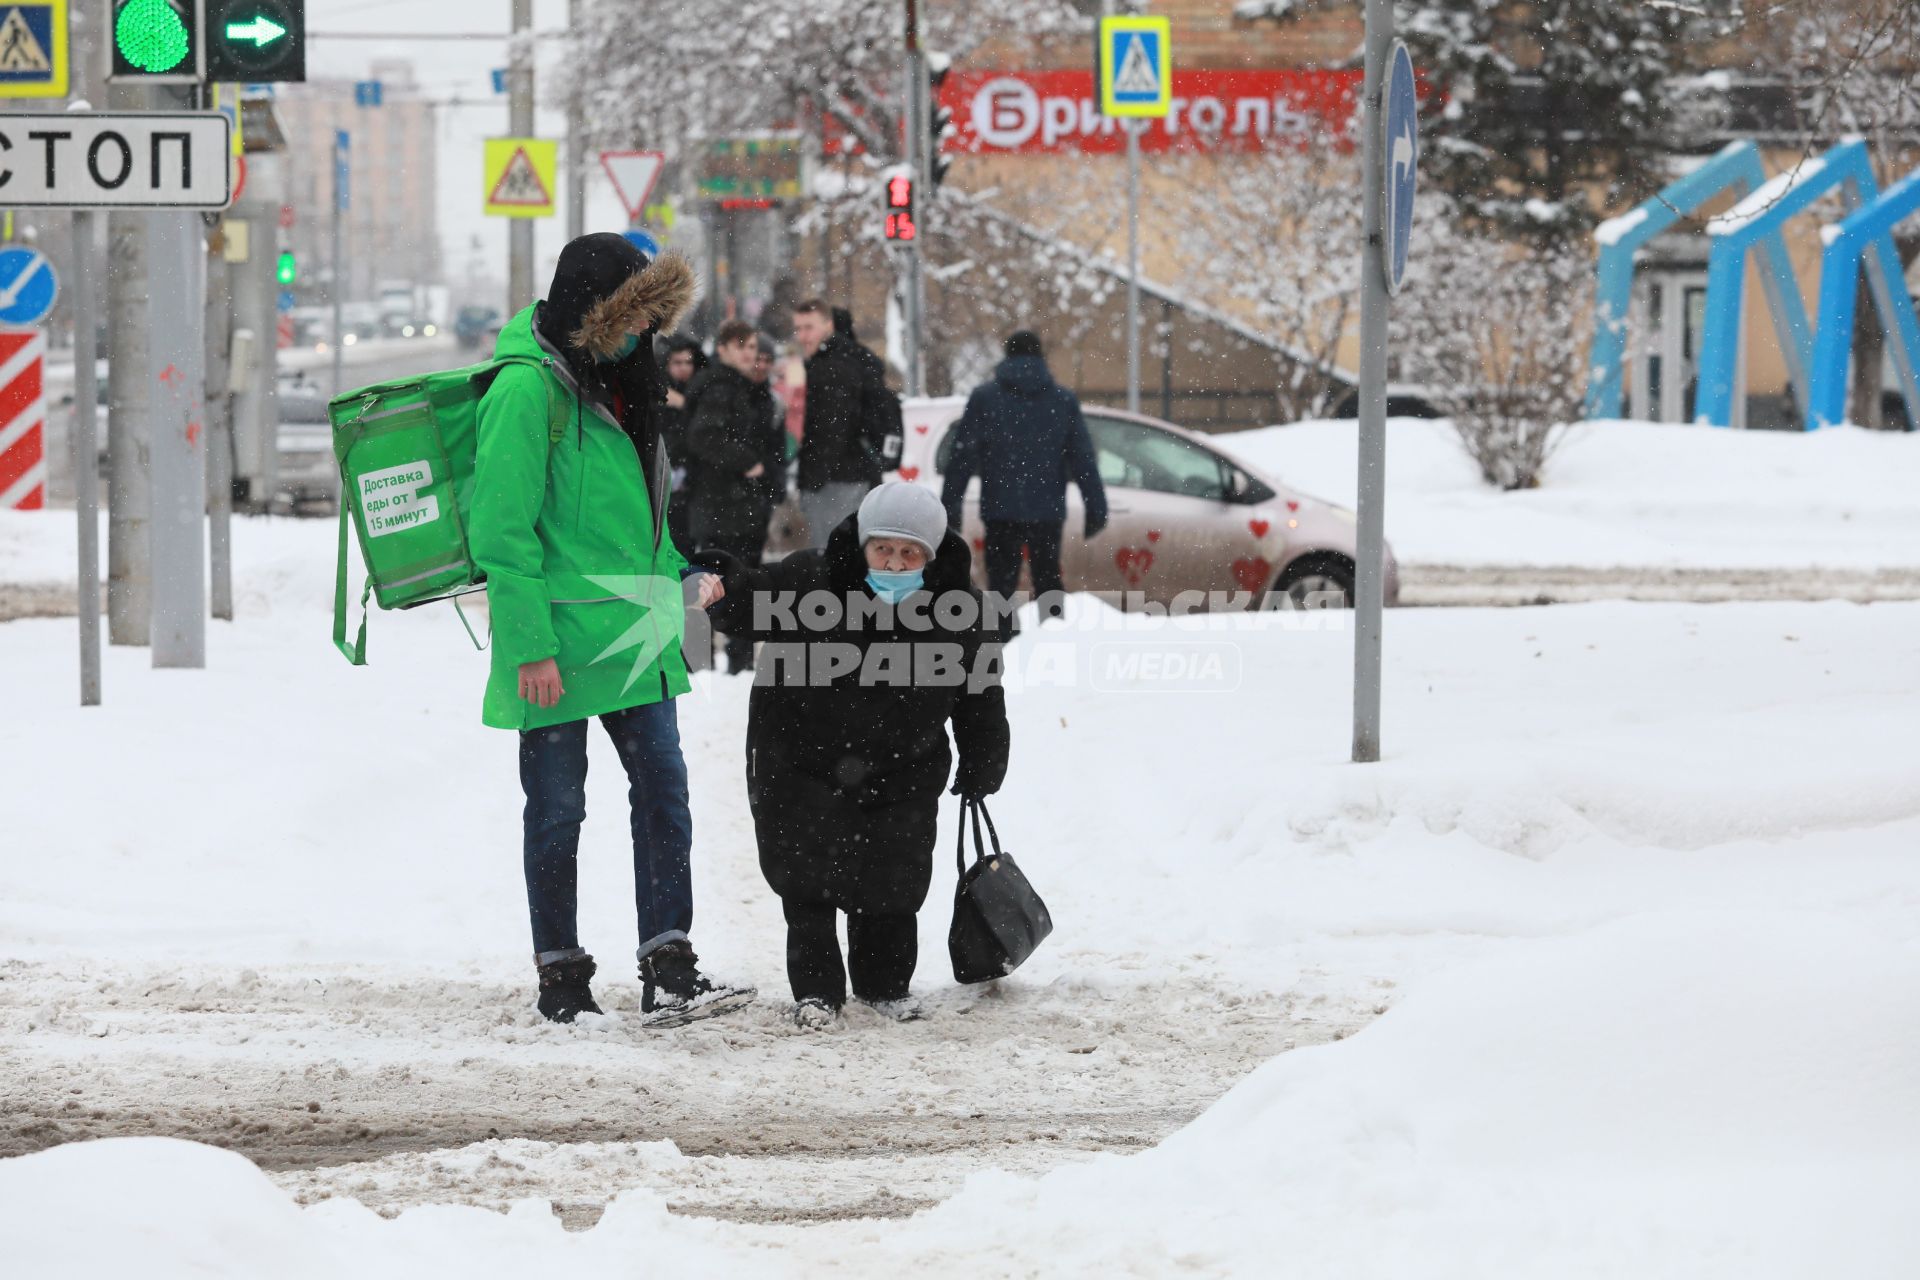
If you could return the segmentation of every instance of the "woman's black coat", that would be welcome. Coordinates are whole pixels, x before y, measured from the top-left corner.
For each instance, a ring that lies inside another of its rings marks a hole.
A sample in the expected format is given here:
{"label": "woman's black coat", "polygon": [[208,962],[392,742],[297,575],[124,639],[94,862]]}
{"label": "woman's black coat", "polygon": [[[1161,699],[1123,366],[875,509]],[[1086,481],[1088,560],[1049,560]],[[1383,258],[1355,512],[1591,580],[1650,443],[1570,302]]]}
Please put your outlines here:
{"label": "woman's black coat", "polygon": [[[824,550],[807,550],[757,570],[717,553],[701,553],[694,560],[721,571],[727,596],[710,611],[718,630],[769,641],[758,662],[747,737],[747,776],[763,874],[780,897],[879,915],[917,912],[929,889],[939,804],[953,764],[946,729],[950,720],[961,763],[956,784],[964,794],[987,795],[999,789],[1007,767],[1009,732],[999,678],[1000,646],[980,620],[981,596],[970,587],[970,549],[952,530],[925,569],[925,590],[953,614],[922,600],[927,625],[916,630],[890,608],[851,627],[844,606],[833,626],[811,630],[802,603],[815,591],[844,603],[852,592],[874,606],[854,515],[835,528]],[[845,664],[857,650],[859,665],[818,684],[832,663]]]}

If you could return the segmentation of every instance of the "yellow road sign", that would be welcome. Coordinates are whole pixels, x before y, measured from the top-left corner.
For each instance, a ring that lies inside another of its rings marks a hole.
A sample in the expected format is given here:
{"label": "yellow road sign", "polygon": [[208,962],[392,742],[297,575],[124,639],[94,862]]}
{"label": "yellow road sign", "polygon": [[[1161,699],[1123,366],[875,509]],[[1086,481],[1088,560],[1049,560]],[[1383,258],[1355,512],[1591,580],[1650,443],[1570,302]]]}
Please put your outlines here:
{"label": "yellow road sign", "polygon": [[1122,16],[1101,18],[1098,35],[1098,94],[1102,113],[1111,117],[1166,117],[1170,112],[1172,93],[1171,21],[1165,16]]}
{"label": "yellow road sign", "polygon": [[69,91],[68,20],[68,0],[0,0],[0,98],[66,97]]}
{"label": "yellow road sign", "polygon": [[555,208],[558,141],[533,138],[498,138],[486,140],[483,195],[485,215],[524,218],[554,216]]}

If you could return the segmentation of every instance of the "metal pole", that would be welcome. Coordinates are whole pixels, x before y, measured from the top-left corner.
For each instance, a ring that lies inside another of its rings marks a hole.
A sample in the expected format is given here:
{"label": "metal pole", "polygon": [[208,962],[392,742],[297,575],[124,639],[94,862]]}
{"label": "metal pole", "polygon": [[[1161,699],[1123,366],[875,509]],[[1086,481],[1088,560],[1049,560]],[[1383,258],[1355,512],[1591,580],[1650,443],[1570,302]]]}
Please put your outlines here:
{"label": "metal pole", "polygon": [[1137,414],[1140,410],[1139,278],[1140,274],[1139,229],[1140,180],[1139,120],[1122,120],[1127,136],[1128,196],[1127,381],[1127,409]]}
{"label": "metal pole", "polygon": [[916,206],[914,212],[919,224],[913,239],[900,242],[904,258],[902,301],[906,393],[911,396],[925,395],[925,375],[923,353],[923,282],[919,238],[924,235],[931,195],[926,181],[927,81],[923,53],[919,46],[917,0],[906,0],[905,37],[906,61],[903,99],[906,107],[905,160],[911,174]]}
{"label": "metal pole", "polygon": [[[223,248],[206,256],[206,295],[204,316],[205,362],[204,402],[207,458],[206,471],[210,561],[210,612],[215,619],[233,620],[231,529],[234,459],[230,393],[233,317],[231,281],[234,273]],[[231,228],[241,224],[230,218],[220,225]]]}
{"label": "metal pole", "polygon": [[[330,233],[332,266],[329,290],[332,309],[331,396],[338,396],[343,389],[342,367],[344,346],[343,303],[346,284],[346,266],[343,244],[343,227],[345,207],[350,196],[348,181],[351,158],[350,145],[342,146],[351,136],[337,129],[333,154],[333,192]],[[269,449],[277,451],[277,444],[269,444]],[[272,431],[273,425],[269,422],[264,429]]]}
{"label": "metal pole", "polygon": [[[584,152],[584,123],[579,98],[580,91],[576,85],[567,105],[568,204],[567,234],[570,241],[585,234],[586,193],[588,169]],[[568,25],[571,38],[578,42],[580,0],[569,0]]]}
{"label": "metal pole", "polygon": [[203,302],[204,242],[198,213],[158,212],[147,214],[149,291],[147,299],[152,399],[151,439],[153,599],[151,649],[154,668],[205,668],[206,651],[207,586]]}
{"label": "metal pole", "polygon": [[1381,135],[1385,78],[1393,37],[1392,0],[1366,0],[1365,70],[1362,185],[1364,237],[1362,248],[1358,423],[1358,560],[1356,580],[1353,761],[1370,762],[1380,759],[1384,521],[1385,413],[1390,298],[1387,292],[1384,230],[1385,150]]}
{"label": "metal pole", "polygon": [[[511,16],[513,34],[510,80],[510,135],[521,138],[530,137],[534,131],[534,65],[531,55],[531,39],[524,35],[532,27],[532,0],[513,0]],[[508,312],[516,314],[534,301],[533,265],[534,245],[534,222],[526,218],[510,218],[509,223],[509,253]]]}
{"label": "metal pole", "polygon": [[[148,279],[145,214],[129,212],[108,214],[109,266],[106,279],[109,371],[108,580],[108,642],[117,645],[147,646],[151,632],[151,491],[149,482],[150,394],[147,318]],[[109,102],[114,110],[155,110],[154,90],[138,85],[116,85],[109,88]]]}
{"label": "metal pole", "polygon": [[73,293],[75,386],[73,423],[70,435],[78,528],[78,602],[81,706],[95,706],[101,703],[101,631],[99,563],[99,495],[96,426],[96,395],[95,214],[81,209],[73,214]]}

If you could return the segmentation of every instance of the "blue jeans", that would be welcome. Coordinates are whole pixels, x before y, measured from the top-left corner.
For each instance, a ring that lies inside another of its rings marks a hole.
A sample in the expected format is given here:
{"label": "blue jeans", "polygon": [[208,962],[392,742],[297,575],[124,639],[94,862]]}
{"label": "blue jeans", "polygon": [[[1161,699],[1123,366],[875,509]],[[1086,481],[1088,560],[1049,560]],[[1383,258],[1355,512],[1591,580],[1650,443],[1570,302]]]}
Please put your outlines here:
{"label": "blue jeans", "polygon": [[[692,919],[690,867],[691,831],[687,772],[681,749],[674,701],[669,699],[600,716],[628,775],[640,959],[666,942],[687,939]],[[518,767],[525,796],[523,854],[536,963],[544,964],[585,955],[577,936],[577,857],[581,825],[584,819],[588,723],[585,719],[522,732]]]}

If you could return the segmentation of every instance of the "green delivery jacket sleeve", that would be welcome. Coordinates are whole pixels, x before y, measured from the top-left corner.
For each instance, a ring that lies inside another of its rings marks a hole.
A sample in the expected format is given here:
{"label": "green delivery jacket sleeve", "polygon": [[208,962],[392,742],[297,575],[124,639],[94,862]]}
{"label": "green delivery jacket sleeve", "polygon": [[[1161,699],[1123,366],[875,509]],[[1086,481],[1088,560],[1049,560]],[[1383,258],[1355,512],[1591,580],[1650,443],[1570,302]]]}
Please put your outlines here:
{"label": "green delivery jacket sleeve", "polygon": [[494,646],[508,663],[516,666],[556,656],[560,647],[552,624],[550,591],[545,574],[544,549],[536,528],[548,488],[549,400],[540,370],[511,366],[501,371],[479,407],[474,494],[471,507],[469,543],[474,559],[486,576]]}

